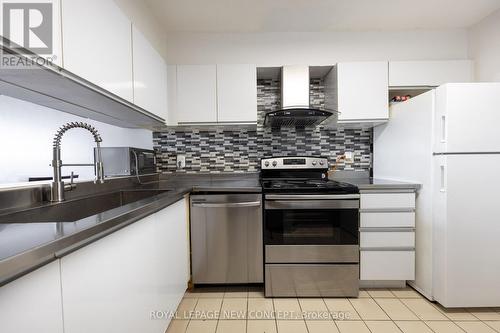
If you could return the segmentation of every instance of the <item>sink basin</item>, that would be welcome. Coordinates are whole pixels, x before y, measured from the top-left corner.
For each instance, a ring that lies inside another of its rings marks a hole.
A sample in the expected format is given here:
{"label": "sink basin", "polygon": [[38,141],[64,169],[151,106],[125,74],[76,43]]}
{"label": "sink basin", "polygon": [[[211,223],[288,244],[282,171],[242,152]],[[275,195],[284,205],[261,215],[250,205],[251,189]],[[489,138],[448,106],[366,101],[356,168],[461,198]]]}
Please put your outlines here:
{"label": "sink basin", "polygon": [[125,190],[97,195],[85,198],[72,200],[50,205],[18,212],[6,215],[0,216],[0,223],[32,223],[55,222],[72,222],[94,215],[147,198],[168,192],[170,190],[141,189],[139,190]]}

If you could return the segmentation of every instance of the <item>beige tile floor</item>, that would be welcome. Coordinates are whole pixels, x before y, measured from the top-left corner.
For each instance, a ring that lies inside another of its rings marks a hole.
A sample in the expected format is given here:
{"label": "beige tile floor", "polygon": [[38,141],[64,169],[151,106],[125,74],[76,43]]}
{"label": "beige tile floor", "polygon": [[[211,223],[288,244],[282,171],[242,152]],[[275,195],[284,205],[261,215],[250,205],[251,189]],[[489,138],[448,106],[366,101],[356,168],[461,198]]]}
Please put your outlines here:
{"label": "beige tile floor", "polygon": [[500,333],[500,308],[462,309],[446,309],[437,304],[429,302],[413,289],[374,289],[362,290],[359,298],[307,298],[265,299],[261,288],[229,287],[227,288],[202,288],[186,293],[178,309],[178,317],[171,322],[166,333],[484,333]]}

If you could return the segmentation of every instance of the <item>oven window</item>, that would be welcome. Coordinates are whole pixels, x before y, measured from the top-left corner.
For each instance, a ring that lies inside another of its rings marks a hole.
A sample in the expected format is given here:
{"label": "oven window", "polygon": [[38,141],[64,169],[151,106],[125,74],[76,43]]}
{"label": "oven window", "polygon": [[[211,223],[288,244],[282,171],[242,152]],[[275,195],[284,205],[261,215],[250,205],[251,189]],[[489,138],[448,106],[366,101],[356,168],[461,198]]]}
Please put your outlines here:
{"label": "oven window", "polygon": [[264,240],[267,245],[353,245],[359,244],[359,234],[358,209],[323,209],[299,210],[288,209],[284,210],[265,210]]}

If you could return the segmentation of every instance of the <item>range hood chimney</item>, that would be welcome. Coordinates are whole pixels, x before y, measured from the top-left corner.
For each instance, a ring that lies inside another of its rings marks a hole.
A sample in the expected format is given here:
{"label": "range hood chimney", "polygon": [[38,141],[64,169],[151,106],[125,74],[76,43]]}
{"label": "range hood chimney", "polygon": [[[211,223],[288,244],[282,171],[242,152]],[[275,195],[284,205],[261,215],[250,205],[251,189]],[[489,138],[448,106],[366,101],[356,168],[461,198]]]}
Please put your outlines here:
{"label": "range hood chimney", "polygon": [[310,106],[310,71],[309,66],[294,65],[292,66],[283,66],[281,70],[281,110],[273,111],[266,113],[264,125],[274,128],[289,127],[293,127],[300,128],[316,126],[332,116],[336,115],[338,112],[330,110],[321,110]]}

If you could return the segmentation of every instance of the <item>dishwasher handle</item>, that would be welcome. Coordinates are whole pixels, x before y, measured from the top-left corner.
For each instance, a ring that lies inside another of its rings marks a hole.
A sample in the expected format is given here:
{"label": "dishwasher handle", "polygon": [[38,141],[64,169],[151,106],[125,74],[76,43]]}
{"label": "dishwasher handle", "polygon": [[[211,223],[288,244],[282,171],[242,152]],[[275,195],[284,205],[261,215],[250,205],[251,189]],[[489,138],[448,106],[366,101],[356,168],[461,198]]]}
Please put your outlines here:
{"label": "dishwasher handle", "polygon": [[208,208],[232,208],[253,207],[260,207],[261,205],[261,201],[252,201],[248,202],[244,202],[224,203],[219,203],[197,202],[193,202],[192,205],[193,207]]}

